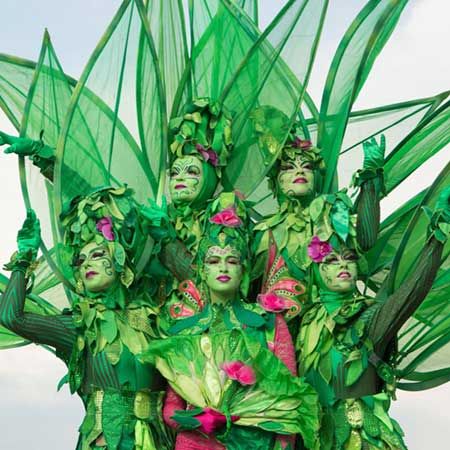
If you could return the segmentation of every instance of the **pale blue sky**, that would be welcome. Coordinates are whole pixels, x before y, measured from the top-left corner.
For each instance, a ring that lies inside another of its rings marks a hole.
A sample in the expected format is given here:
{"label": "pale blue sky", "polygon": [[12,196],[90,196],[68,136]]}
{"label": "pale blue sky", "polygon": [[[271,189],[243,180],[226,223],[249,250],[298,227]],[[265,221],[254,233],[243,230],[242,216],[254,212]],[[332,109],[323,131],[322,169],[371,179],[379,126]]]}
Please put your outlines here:
{"label": "pale blue sky", "polygon": [[[0,448],[10,450],[55,450],[74,448],[79,424],[83,414],[79,398],[68,395],[67,388],[56,394],[56,384],[65,372],[65,367],[50,354],[33,346],[0,352]],[[394,35],[376,65],[358,102],[361,107],[365,107],[434,94],[450,88],[450,63],[448,56],[450,6],[448,0],[411,0]],[[66,72],[77,77],[121,1],[113,0],[1,0],[0,5],[0,52],[37,60],[44,27],[48,28],[58,55]],[[449,386],[422,393],[399,393],[399,401],[394,404],[392,413],[405,429],[410,450],[439,449],[447,448],[447,430],[450,420],[447,410],[450,399]],[[23,208],[19,190],[16,162],[13,158],[0,155],[1,160],[2,186],[0,201],[4,214],[0,228],[2,240],[0,251],[0,264],[4,263],[15,248],[15,233],[23,219]],[[366,2],[362,0],[330,0],[329,18],[310,88],[317,102],[333,52],[349,21]],[[449,159],[447,150],[414,177],[408,189],[418,190],[429,184],[445,161]],[[276,0],[262,0],[263,24],[284,2]],[[0,114],[0,129],[13,131]],[[385,211],[392,210],[396,201],[384,206]],[[398,201],[402,199],[406,192],[398,192]]]}

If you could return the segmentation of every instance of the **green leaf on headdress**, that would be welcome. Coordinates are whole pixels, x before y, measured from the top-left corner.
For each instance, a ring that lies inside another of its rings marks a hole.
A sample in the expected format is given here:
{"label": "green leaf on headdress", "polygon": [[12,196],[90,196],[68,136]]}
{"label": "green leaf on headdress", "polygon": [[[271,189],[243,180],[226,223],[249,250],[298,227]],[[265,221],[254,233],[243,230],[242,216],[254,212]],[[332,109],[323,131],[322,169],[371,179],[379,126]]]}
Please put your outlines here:
{"label": "green leaf on headdress", "polygon": [[125,263],[126,254],[124,249],[122,245],[118,243],[114,243],[114,259],[117,264],[122,268]]}
{"label": "green leaf on headdress", "polygon": [[341,200],[337,200],[333,205],[331,211],[331,219],[333,227],[335,231],[342,240],[344,242],[345,242],[349,233],[350,217],[350,212],[347,206]]}

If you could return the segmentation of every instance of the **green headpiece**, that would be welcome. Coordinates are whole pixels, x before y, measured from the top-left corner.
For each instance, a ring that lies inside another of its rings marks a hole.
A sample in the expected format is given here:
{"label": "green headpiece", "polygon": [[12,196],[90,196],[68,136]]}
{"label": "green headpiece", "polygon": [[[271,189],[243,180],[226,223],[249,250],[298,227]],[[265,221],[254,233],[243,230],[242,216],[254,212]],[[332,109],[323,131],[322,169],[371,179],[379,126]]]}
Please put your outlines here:
{"label": "green headpiece", "polygon": [[202,271],[205,257],[209,248],[213,246],[218,246],[222,248],[230,246],[236,249],[240,252],[243,271],[243,275],[240,288],[242,295],[246,296],[249,285],[250,256],[249,249],[249,219],[246,206],[242,200],[234,193],[222,193],[209,206],[204,217],[203,230],[204,237],[200,243],[196,259],[197,271],[199,275]]}
{"label": "green headpiece", "polygon": [[213,197],[221,176],[222,168],[226,165],[232,147],[231,130],[231,117],[218,102],[213,102],[208,98],[199,98],[184,106],[184,112],[182,116],[172,119],[169,125],[170,129],[170,165],[177,158],[188,155],[196,156],[202,162],[204,181],[202,188],[195,200],[190,205],[195,208],[203,207],[206,201]]}
{"label": "green headpiece", "polygon": [[309,206],[309,210],[313,227],[313,237],[308,246],[308,254],[311,262],[320,263],[323,257],[333,250],[339,250],[344,247],[355,251],[359,255],[358,266],[358,270],[361,275],[367,272],[367,264],[357,241],[356,224],[356,215],[353,211],[353,203],[344,190],[333,194],[322,195],[313,200]]}
{"label": "green headpiece", "polygon": [[[304,138],[302,128],[300,122],[295,122],[289,129],[289,118],[281,111],[271,106],[263,106],[254,110],[250,115],[250,119],[253,123],[254,131],[258,139],[259,146],[267,162],[272,165],[268,173],[269,181],[269,187],[273,192],[277,193],[276,184],[277,177],[280,169],[281,161],[292,159],[299,155],[304,159],[312,164],[314,170],[324,170],[324,165],[320,149],[313,146],[310,140]],[[318,176],[315,183],[318,184],[319,178]]]}
{"label": "green headpiece", "polygon": [[217,102],[213,102],[208,98],[199,98],[190,103],[185,105],[183,115],[179,117],[172,119],[169,125],[170,129],[170,134],[169,138],[170,146],[170,164],[177,158],[186,155],[194,155],[214,168],[218,179],[221,175],[221,168],[225,166],[232,148],[231,125],[232,120],[230,114]]}
{"label": "green headpiece", "polygon": [[[61,222],[64,229],[63,243],[69,254],[67,259],[72,262],[72,266],[82,247],[91,242],[107,246],[113,261],[115,270],[119,275],[121,283],[127,288],[135,281],[137,273],[142,271],[138,267],[142,262],[142,257],[148,242],[152,219],[145,216],[134,199],[132,190],[125,187],[116,188],[106,187],[95,190],[89,195],[75,197],[67,206],[61,215]],[[144,210],[151,211],[151,207]],[[75,278],[76,273],[72,273]]]}

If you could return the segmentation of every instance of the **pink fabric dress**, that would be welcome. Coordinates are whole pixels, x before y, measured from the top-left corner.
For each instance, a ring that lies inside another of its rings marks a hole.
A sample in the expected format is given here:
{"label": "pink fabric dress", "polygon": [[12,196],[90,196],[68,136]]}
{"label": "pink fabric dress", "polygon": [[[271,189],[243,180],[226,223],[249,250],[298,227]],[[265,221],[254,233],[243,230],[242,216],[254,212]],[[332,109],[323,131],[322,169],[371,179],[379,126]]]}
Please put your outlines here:
{"label": "pink fabric dress", "polygon": [[[295,352],[293,341],[285,321],[281,314],[277,314],[275,324],[275,334],[273,352],[287,367],[293,375],[297,375]],[[175,450],[225,450],[227,449],[212,436],[206,437],[198,432],[194,431],[180,431],[177,435]],[[163,411],[163,417],[165,422],[172,428],[177,428],[177,423],[171,418],[176,410],[185,410],[187,405],[185,401],[174,391],[169,387],[167,390]],[[284,448],[290,443],[293,448],[295,441],[295,436],[283,436],[279,435],[277,438]]]}

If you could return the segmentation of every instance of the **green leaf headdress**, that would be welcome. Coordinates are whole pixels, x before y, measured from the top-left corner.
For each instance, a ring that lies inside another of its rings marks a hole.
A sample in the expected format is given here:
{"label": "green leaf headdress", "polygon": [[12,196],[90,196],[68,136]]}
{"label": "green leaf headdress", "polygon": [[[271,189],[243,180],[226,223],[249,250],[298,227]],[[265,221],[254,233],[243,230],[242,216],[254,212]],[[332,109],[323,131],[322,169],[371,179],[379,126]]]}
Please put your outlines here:
{"label": "green leaf headdress", "polygon": [[191,103],[186,104],[182,115],[171,120],[169,140],[170,144],[170,165],[177,158],[188,155],[194,156],[202,162],[205,179],[205,185],[194,203],[201,204],[212,196],[221,177],[222,168],[226,165],[232,147],[231,130],[231,115],[217,102],[212,102],[208,97],[194,99]]}
{"label": "green leaf headdress", "polygon": [[[137,267],[147,240],[149,231],[144,218],[133,197],[133,191],[127,187],[115,188],[108,187],[98,189],[88,195],[75,197],[67,206],[61,215],[61,219],[64,232],[63,243],[68,251],[72,266],[82,247],[91,242],[95,242],[99,245],[104,245],[108,248],[112,258],[115,270],[119,274],[121,283],[128,288],[136,280]],[[73,275],[76,279],[76,268]]]}
{"label": "green leaf headdress", "polygon": [[197,269],[200,278],[203,271],[204,259],[209,248],[213,246],[218,246],[222,248],[230,246],[239,251],[241,260],[243,274],[240,288],[241,294],[245,297],[248,291],[249,283],[250,258],[249,247],[249,219],[246,206],[242,200],[234,193],[222,193],[211,203],[206,212],[203,225],[204,233],[204,237],[200,243],[196,259]]}
{"label": "green leaf headdress", "polygon": [[[289,118],[281,111],[271,106],[266,105],[258,108],[253,111],[250,116],[254,129],[255,133],[258,137],[258,143],[261,151],[271,153],[278,152],[277,158],[268,173],[269,183],[269,187],[276,195],[279,198],[281,194],[277,189],[277,185],[276,180],[280,169],[281,161],[292,160],[298,155],[312,164],[314,170],[323,172],[324,165],[320,149],[312,145],[311,141],[304,136],[303,127],[301,123],[297,121],[289,128]],[[316,177],[316,187],[315,192],[319,191],[320,177]]]}

